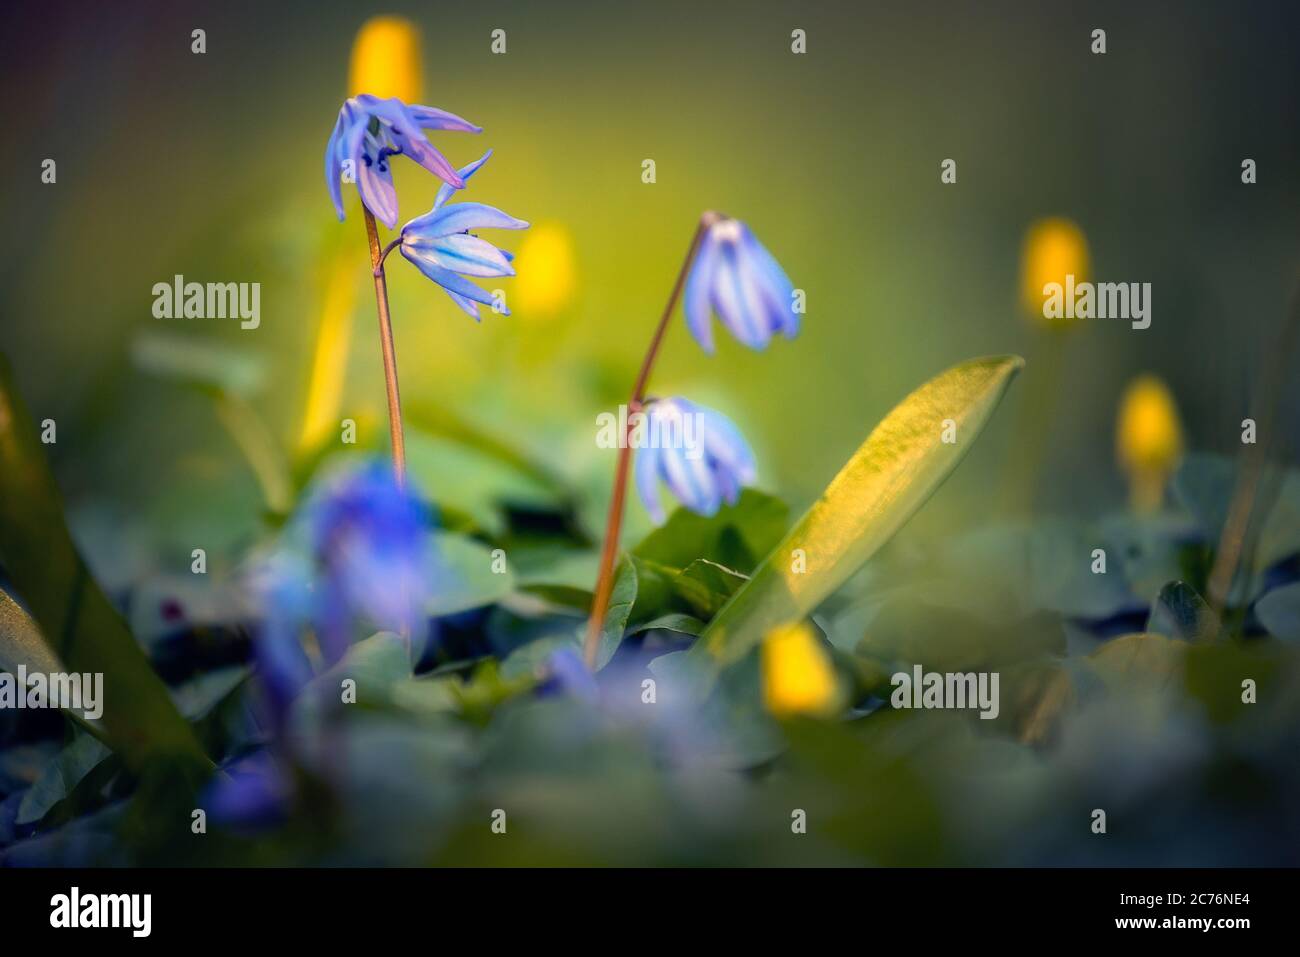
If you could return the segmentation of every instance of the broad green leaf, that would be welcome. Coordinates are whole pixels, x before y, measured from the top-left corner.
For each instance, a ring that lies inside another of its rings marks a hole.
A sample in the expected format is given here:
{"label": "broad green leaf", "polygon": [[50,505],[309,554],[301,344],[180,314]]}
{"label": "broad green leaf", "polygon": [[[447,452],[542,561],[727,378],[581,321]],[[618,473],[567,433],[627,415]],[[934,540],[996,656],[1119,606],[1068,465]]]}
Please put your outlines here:
{"label": "broad green leaf", "polygon": [[[18,396],[7,361],[0,357],[0,558],[38,626],[45,652],[73,671],[104,675],[104,711],[100,723],[108,741],[131,769],[138,771],[155,758],[168,756],[180,777],[192,780],[212,767],[189,726],[175,708],[162,681],[157,677],[121,617],[91,577],[70,536],[56,484],[44,458],[32,418]],[[11,655],[31,655],[30,633],[22,646],[3,637]]]}
{"label": "broad green leaf", "polygon": [[51,760],[30,790],[24,795],[17,814],[17,824],[29,824],[39,821],[57,803],[71,794],[79,782],[101,762],[110,755],[110,751],[98,739],[86,734],[80,734]]}
{"label": "broad green leaf", "polygon": [[519,647],[509,654],[501,663],[500,674],[503,679],[511,680],[520,676],[539,676],[550,656],[561,649],[568,648],[581,655],[581,633],[575,629],[568,634],[544,637]]}
{"label": "broad green leaf", "polygon": [[28,671],[47,674],[63,671],[62,665],[43,639],[36,624],[26,612],[0,588],[0,671],[6,671],[16,675],[18,666],[23,664]]}
{"label": "broad green leaf", "polygon": [[662,630],[690,636],[696,636],[706,627],[704,622],[692,616],[678,613],[670,613],[638,625],[629,631],[629,635],[634,635],[656,630]]}
{"label": "broad green leaf", "polygon": [[514,579],[507,563],[500,572],[494,571],[493,550],[475,540],[453,533],[440,532],[433,535],[430,548],[432,568],[431,598],[425,604],[425,612],[432,617],[448,615],[494,603],[514,590]]}
{"label": "broad green leaf", "polygon": [[513,505],[534,509],[561,509],[564,504],[562,496],[552,485],[540,481],[531,470],[521,470],[517,464],[449,439],[425,433],[415,428],[407,428],[406,433],[407,465],[412,484],[440,509],[449,509],[471,517],[478,527],[496,536],[504,533],[506,526],[505,506]]}
{"label": "broad green leaf", "polygon": [[673,581],[673,587],[680,598],[687,603],[698,616],[706,620],[712,617],[748,579],[745,575],[721,564],[704,559],[697,559],[685,568]]}
{"label": "broad green leaf", "polygon": [[211,336],[181,335],[152,332],[138,335],[131,345],[131,360],[138,369],[204,391],[226,393],[247,397],[258,393],[265,379],[265,361],[259,354],[232,347]]}
{"label": "broad green leaf", "polygon": [[634,556],[682,570],[697,559],[706,559],[747,573],[757,561],[774,547],[787,528],[789,508],[777,498],[753,489],[745,489],[734,506],[723,506],[714,516],[700,516],[682,507],[674,511],[663,525],[650,533],[631,551]]}
{"label": "broad green leaf", "polygon": [[638,595],[638,579],[635,565],[629,557],[624,556],[617,566],[614,586],[612,591],[596,656],[595,669],[601,669],[610,660],[623,640],[629,617]]}
{"label": "broad green leaf", "polygon": [[630,620],[638,622],[650,617],[674,611],[683,611],[706,620],[714,615],[749,577],[721,564],[705,559],[697,559],[681,570],[647,559],[631,555],[631,560],[636,567],[638,582],[637,601]]}
{"label": "broad green leaf", "polygon": [[[971,360],[949,369],[904,399],[873,431],[808,512],[759,565],[750,581],[737,591],[704,632],[689,654],[723,665],[739,660],[774,626],[806,616],[874,554],[930,496],[971,447],[1024,360],[1012,355]],[[956,424],[956,443],[941,441],[946,419]]]}

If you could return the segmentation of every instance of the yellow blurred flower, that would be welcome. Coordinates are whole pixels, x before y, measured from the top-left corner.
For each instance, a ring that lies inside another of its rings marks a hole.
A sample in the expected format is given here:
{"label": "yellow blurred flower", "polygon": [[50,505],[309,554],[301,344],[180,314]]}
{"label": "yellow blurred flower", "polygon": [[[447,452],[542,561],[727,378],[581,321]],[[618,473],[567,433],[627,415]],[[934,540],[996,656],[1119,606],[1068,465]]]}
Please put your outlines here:
{"label": "yellow blurred flower", "polygon": [[396,97],[408,103],[420,102],[422,86],[421,42],[418,28],[409,19],[393,16],[376,16],[365,22],[358,32],[352,48],[348,88],[348,96],[366,93],[381,97]]}
{"label": "yellow blurred flower", "polygon": [[514,263],[517,272],[511,305],[525,318],[546,318],[556,315],[572,303],[576,287],[576,267],[571,236],[566,227],[557,223],[543,223],[534,226],[524,237]]}
{"label": "yellow blurred flower", "polygon": [[1057,283],[1064,287],[1067,275],[1073,275],[1076,285],[1088,280],[1091,266],[1087,241],[1080,227],[1071,220],[1062,218],[1047,218],[1032,223],[1026,233],[1022,250],[1021,295],[1023,305],[1028,315],[1036,321],[1052,327],[1063,327],[1073,323],[1075,319],[1050,319],[1044,316],[1045,286],[1050,283]]}
{"label": "yellow blurred flower", "polygon": [[799,715],[828,716],[837,712],[841,702],[840,687],[828,655],[807,622],[775,628],[768,633],[761,647],[761,658],[764,702],[769,711],[778,718]]}
{"label": "yellow blurred flower", "polygon": [[1121,400],[1116,429],[1117,456],[1120,467],[1129,475],[1132,503],[1138,510],[1151,510],[1160,506],[1166,483],[1181,458],[1183,450],[1182,428],[1173,395],[1163,381],[1154,375],[1144,374],[1134,379],[1127,388]]}

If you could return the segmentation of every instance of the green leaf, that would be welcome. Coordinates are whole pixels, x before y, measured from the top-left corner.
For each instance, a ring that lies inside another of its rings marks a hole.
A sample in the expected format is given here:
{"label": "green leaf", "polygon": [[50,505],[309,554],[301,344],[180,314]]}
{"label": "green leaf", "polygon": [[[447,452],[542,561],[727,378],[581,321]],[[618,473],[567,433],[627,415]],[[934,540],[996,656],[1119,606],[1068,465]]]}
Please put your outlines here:
{"label": "green leaf", "polygon": [[180,335],[153,332],[138,335],[131,344],[131,360],[138,369],[203,391],[225,393],[246,397],[257,394],[265,380],[265,361],[259,354],[232,347],[210,336]]}
{"label": "green leaf", "polygon": [[0,670],[16,674],[19,665],[25,665],[28,671],[49,674],[63,671],[62,665],[44,641],[35,622],[10,596],[0,589]]}
{"label": "green leaf", "polygon": [[[91,577],[69,534],[56,484],[44,458],[34,423],[15,390],[8,362],[0,356],[0,557],[40,631],[43,662],[51,656],[72,671],[104,675],[104,707],[100,724],[111,746],[132,770],[139,771],[156,757],[172,758],[172,769],[186,780],[195,781],[212,767],[121,617]],[[34,648],[29,631],[21,644],[7,634],[1,638],[11,656],[31,656]]]}
{"label": "green leaf", "polygon": [[629,617],[638,595],[638,579],[635,565],[629,557],[624,556],[617,565],[615,581],[604,622],[595,664],[597,670],[604,667],[612,657],[623,640]]}
{"label": "green leaf", "polygon": [[70,795],[81,780],[110,755],[110,751],[99,741],[90,735],[80,734],[51,760],[33,786],[24,796],[18,810],[16,821],[20,825],[33,823],[42,819],[57,803]]}
{"label": "green leaf", "polygon": [[[1002,356],[968,361],[952,368],[922,386],[891,411],[875,429],[807,513],[755,570],[752,579],[735,593],[688,654],[708,658],[719,666],[739,660],[773,626],[806,616],[874,554],[930,496],[970,448],[1023,362],[1018,356]],[[940,440],[946,419],[956,423],[957,441],[951,445]]]}
{"label": "green leaf", "polygon": [[432,535],[431,552],[433,584],[432,595],[425,605],[425,612],[432,617],[448,615],[495,603],[514,591],[514,578],[507,564],[502,572],[495,572],[492,550],[471,538],[453,533],[439,532]]}
{"label": "green leaf", "polygon": [[678,613],[671,613],[650,620],[640,624],[629,631],[629,636],[656,630],[662,630],[690,636],[696,636],[706,627],[704,622],[692,616]]}
{"label": "green leaf", "polygon": [[567,647],[581,654],[581,632],[574,630],[566,634],[540,638],[521,646],[513,651],[500,664],[500,675],[503,680],[512,680],[521,676],[540,676],[544,665],[553,653]]}
{"label": "green leaf", "polygon": [[698,559],[686,567],[673,581],[673,586],[678,595],[703,619],[711,618],[748,579],[746,575],[707,559]]}
{"label": "green leaf", "polygon": [[536,509],[559,509],[563,507],[562,495],[552,486],[542,482],[530,471],[521,470],[513,463],[452,440],[427,434],[413,427],[406,430],[407,465],[412,484],[441,510],[446,509],[469,516],[478,527],[494,535],[503,534],[506,528],[505,506],[513,505]]}
{"label": "green leaf", "polygon": [[768,553],[780,539],[788,524],[788,507],[777,498],[753,489],[745,489],[734,506],[724,506],[713,516],[700,516],[682,507],[675,510],[664,524],[650,533],[631,551],[634,556],[678,569],[682,569],[702,558],[745,572],[752,569],[760,557]]}

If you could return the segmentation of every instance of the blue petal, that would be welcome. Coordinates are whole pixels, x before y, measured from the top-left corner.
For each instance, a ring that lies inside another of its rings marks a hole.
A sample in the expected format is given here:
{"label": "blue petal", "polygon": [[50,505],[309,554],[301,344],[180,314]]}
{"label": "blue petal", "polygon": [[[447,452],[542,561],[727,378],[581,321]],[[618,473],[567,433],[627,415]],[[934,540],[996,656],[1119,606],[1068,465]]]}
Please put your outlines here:
{"label": "blue petal", "polygon": [[[483,166],[492,155],[493,151],[490,147],[482,157],[462,168],[458,172],[465,184],[477,170]],[[456,189],[445,182],[439,189],[433,205],[433,211],[437,211],[456,190]]]}
{"label": "blue petal", "polygon": [[346,107],[341,109],[334,129],[328,142],[325,154],[325,175],[330,195],[341,222],[345,218],[341,187],[342,165],[341,149],[344,144],[347,112]]}
{"label": "blue petal", "polygon": [[[691,510],[704,515],[709,515],[716,511],[716,503],[710,510],[710,504],[717,495],[711,484],[701,484],[701,474],[694,469],[681,450],[673,448],[661,448],[659,453],[663,477],[670,490],[681,503]],[[708,483],[707,474],[703,478]]]}
{"label": "blue petal", "polygon": [[780,322],[778,329],[788,338],[793,338],[799,331],[799,314],[793,310],[793,284],[777,261],[750,231],[746,230],[743,242],[744,251],[751,268],[757,275],[760,286]]}
{"label": "blue petal", "polygon": [[529,227],[529,223],[513,217],[494,207],[474,202],[450,204],[409,224],[418,232],[428,235],[446,235],[485,228],[524,229]]}
{"label": "blue petal", "polygon": [[454,168],[442,153],[432,146],[424,135],[417,120],[402,101],[396,98],[382,99],[369,95],[362,95],[357,98],[364,109],[387,124],[388,132],[402,153],[456,188],[462,188],[464,183]]}
{"label": "blue petal", "polygon": [[439,237],[431,242],[419,240],[407,244],[424,254],[426,245],[430,256],[443,267],[468,276],[482,277],[515,276],[515,270],[495,246],[477,237],[463,233],[456,233],[451,235]]}
{"label": "blue petal", "polygon": [[454,292],[466,298],[490,306],[494,305],[491,294],[465,279],[441,266],[427,254],[419,250],[414,250],[404,242],[401,248],[402,255],[419,268],[424,275],[450,292]]}
{"label": "blue petal", "polygon": [[379,169],[378,148],[373,138],[367,136],[365,123],[358,121],[349,133],[346,154],[352,159],[355,168],[358,190],[367,209],[390,229],[395,228],[398,213],[396,192],[391,180],[391,171]]}
{"label": "blue petal", "polygon": [[713,238],[713,231],[711,228],[705,235],[687,280],[683,298],[683,309],[689,331],[706,354],[712,354],[714,350],[711,316],[711,287],[716,269],[717,245]]}
{"label": "blue petal", "polygon": [[665,518],[658,491],[659,449],[651,447],[635,450],[635,475],[638,494],[647,512],[655,524],[662,524]]}
{"label": "blue petal", "polygon": [[753,453],[740,431],[730,420],[715,410],[697,407],[704,421],[704,441],[706,453],[723,465],[742,485],[752,482],[755,476],[755,467]]}
{"label": "blue petal", "polygon": [[[473,318],[477,322],[481,321],[478,304],[472,300],[444,288],[443,291],[463,310]],[[508,309],[503,309],[503,315],[509,315]]]}
{"label": "blue petal", "polygon": [[742,345],[759,351],[765,347],[770,336],[764,329],[761,316],[752,313],[742,290],[738,271],[730,253],[725,251],[721,256],[712,288],[712,302],[720,320]]}
{"label": "blue petal", "polygon": [[[421,128],[427,129],[481,133],[482,127],[475,125],[455,114],[436,108],[418,104],[411,104],[407,106],[408,112]],[[465,171],[460,171],[463,178]]]}

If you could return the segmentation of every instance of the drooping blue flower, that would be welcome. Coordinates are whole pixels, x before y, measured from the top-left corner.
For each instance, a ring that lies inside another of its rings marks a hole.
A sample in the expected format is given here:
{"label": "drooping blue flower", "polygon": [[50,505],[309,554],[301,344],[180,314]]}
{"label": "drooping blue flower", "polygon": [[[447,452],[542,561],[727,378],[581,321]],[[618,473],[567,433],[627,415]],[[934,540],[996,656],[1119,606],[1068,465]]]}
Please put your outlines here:
{"label": "drooping blue flower", "polygon": [[293,797],[293,783],[291,777],[268,751],[262,750],[224,765],[205,786],[200,796],[200,803],[207,811],[211,822],[236,833],[250,835],[282,823],[286,820]]}
{"label": "drooping blue flower", "polygon": [[539,690],[543,694],[554,692],[565,694],[587,701],[595,701],[599,696],[599,687],[592,672],[585,664],[579,651],[573,648],[563,647],[553,652],[546,661],[546,679]]}
{"label": "drooping blue flower", "polygon": [[[469,230],[484,228],[525,229],[530,224],[488,205],[470,202],[445,205],[454,190],[454,185],[444,185],[440,189],[430,212],[411,221],[401,228],[401,254],[447,292],[454,302],[473,318],[479,319],[478,303],[493,305],[492,295],[463,276],[484,277],[513,276],[512,255],[471,234]],[[467,181],[493,154],[489,149],[482,157],[458,171],[462,181]]]}
{"label": "drooping blue flower", "polygon": [[327,594],[319,597],[338,606],[326,609],[355,618],[362,618],[381,628],[396,630],[411,626],[415,608],[426,592],[428,513],[422,501],[398,481],[388,461],[375,458],[358,468],[344,469],[324,479],[304,504],[301,519],[307,531],[310,550],[318,564]]}
{"label": "drooping blue flower", "polygon": [[[255,656],[273,718],[279,719],[318,667],[330,667],[345,654],[359,623],[370,629],[410,630],[420,619],[421,610],[431,590],[427,510],[421,500],[398,482],[388,461],[375,459],[336,470],[318,481],[285,530],[276,548],[253,563],[248,585],[260,616]],[[305,653],[300,637],[310,627],[322,652],[316,665]]]}
{"label": "drooping blue flower", "polygon": [[661,479],[677,499],[691,511],[707,516],[715,514],[723,502],[734,505],[742,487],[753,482],[756,473],[752,451],[736,426],[720,413],[679,397],[652,401],[644,410],[645,417],[640,425],[633,428],[631,439],[636,445],[636,480],[638,492],[652,519],[658,524],[664,521],[664,511],[659,501],[658,484]]}
{"label": "drooping blue flower", "polygon": [[398,155],[407,156],[455,188],[463,188],[463,180],[445,156],[428,141],[422,130],[447,130],[479,133],[481,128],[454,114],[428,106],[406,104],[396,98],[383,99],[369,94],[363,94],[347,100],[342,107],[325,151],[325,175],[332,199],[340,220],[344,219],[341,178],[349,162],[363,202],[373,215],[391,229],[396,227],[398,216],[397,195],[392,180],[389,158]]}
{"label": "drooping blue flower", "polygon": [[776,332],[792,339],[799,331],[799,314],[795,311],[793,286],[782,268],[742,221],[721,217],[707,227],[684,290],[683,309],[689,330],[707,354],[714,351],[711,317],[714,312],[723,324],[742,344],[757,350],[763,350]]}

